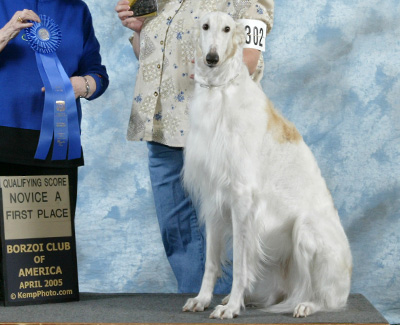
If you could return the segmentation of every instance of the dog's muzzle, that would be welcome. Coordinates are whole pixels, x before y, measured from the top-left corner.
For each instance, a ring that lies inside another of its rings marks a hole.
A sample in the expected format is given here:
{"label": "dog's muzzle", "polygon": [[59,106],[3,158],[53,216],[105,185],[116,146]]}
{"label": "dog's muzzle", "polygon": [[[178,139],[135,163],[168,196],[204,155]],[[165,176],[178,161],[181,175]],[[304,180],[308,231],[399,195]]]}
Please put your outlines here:
{"label": "dog's muzzle", "polygon": [[212,67],[216,65],[219,61],[219,57],[217,53],[215,52],[209,52],[206,57],[206,61],[208,65],[208,66]]}

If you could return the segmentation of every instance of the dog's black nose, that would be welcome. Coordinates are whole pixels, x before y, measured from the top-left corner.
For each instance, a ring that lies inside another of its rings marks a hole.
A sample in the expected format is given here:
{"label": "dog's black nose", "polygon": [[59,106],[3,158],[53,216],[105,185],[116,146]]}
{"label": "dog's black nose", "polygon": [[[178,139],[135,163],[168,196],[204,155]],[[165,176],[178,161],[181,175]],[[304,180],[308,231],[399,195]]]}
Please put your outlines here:
{"label": "dog's black nose", "polygon": [[219,61],[219,57],[217,53],[208,53],[206,57],[206,62],[210,65],[216,65]]}

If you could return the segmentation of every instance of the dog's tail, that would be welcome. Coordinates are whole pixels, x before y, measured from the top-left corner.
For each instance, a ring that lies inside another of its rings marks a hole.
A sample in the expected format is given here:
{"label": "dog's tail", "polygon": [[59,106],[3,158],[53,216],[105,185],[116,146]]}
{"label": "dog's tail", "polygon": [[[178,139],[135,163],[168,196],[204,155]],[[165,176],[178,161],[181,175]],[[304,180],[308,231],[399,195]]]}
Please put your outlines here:
{"label": "dog's tail", "polygon": [[307,217],[299,217],[294,223],[292,235],[292,243],[293,251],[288,266],[287,280],[286,278],[285,281],[288,285],[285,299],[280,303],[264,308],[265,311],[273,313],[292,313],[295,307],[300,303],[313,300],[313,293],[311,271],[311,264],[317,250],[317,241],[313,232],[311,223],[309,222]]}

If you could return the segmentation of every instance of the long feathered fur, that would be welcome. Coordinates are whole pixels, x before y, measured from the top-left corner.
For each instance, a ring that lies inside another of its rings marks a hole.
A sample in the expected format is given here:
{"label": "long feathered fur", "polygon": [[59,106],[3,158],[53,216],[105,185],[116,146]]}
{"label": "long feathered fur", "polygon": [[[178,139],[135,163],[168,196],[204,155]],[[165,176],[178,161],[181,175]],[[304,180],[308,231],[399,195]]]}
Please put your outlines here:
{"label": "long feathered fur", "polygon": [[[242,58],[244,38],[243,27],[237,24],[226,14],[216,12],[208,14],[201,19],[199,31],[200,37],[196,53],[195,77],[196,83],[194,95],[189,109],[191,126],[185,149],[184,184],[199,208],[199,217],[206,225],[207,238],[206,267],[201,289],[197,297],[189,299],[183,308],[184,311],[202,311],[209,306],[217,277],[221,275],[221,265],[229,238],[233,248],[233,280],[232,291],[212,313],[211,318],[231,318],[237,316],[246,303],[263,307],[267,312],[292,313],[296,317],[303,317],[321,310],[333,310],[345,306],[350,288],[352,261],[349,245],[331,196],[314,157],[293,124],[279,114],[257,84],[252,81]],[[209,53],[218,55],[218,63],[211,62],[206,58]]]}

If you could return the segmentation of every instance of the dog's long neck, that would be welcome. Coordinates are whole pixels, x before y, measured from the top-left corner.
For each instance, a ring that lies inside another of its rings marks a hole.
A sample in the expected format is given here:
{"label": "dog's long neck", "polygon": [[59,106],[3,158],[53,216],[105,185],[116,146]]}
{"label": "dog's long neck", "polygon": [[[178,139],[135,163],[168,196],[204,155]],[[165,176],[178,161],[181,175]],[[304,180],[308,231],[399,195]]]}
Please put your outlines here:
{"label": "dog's long neck", "polygon": [[195,72],[195,80],[201,87],[206,88],[220,88],[228,85],[238,77],[244,71],[248,72],[244,65],[243,60],[243,49],[239,48],[229,57],[225,60],[222,64],[215,67],[208,67],[199,57],[196,61]]}

